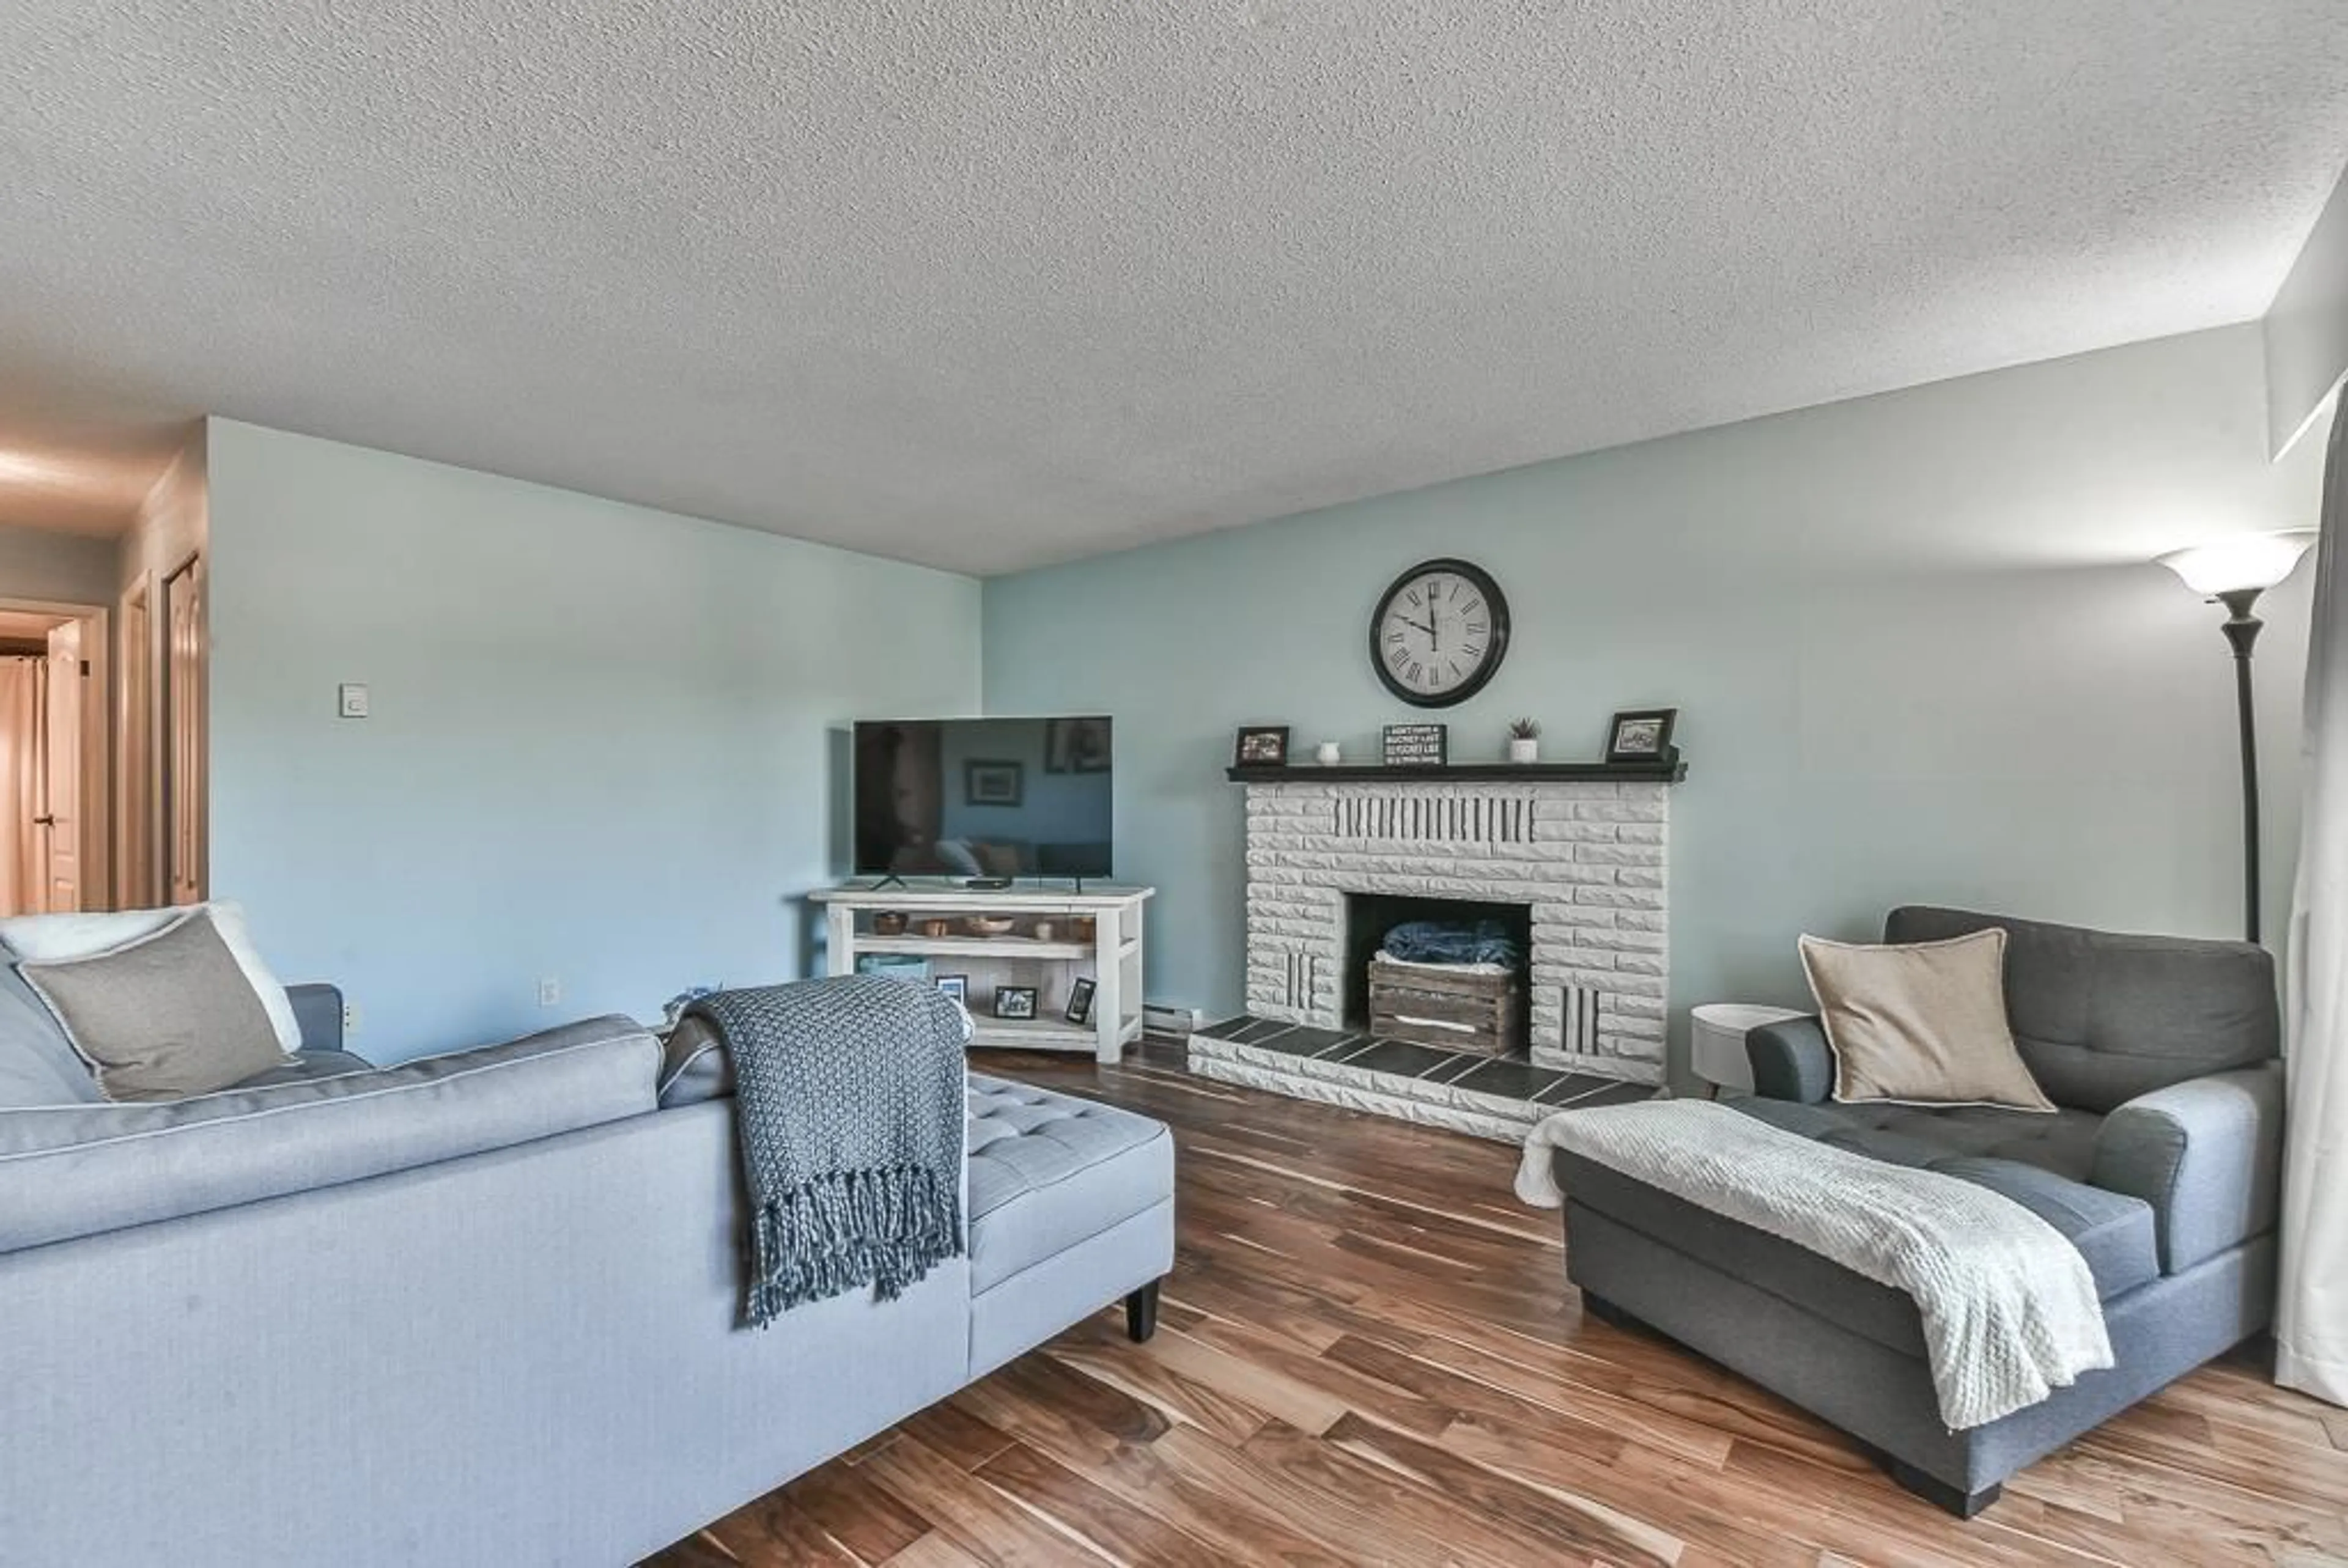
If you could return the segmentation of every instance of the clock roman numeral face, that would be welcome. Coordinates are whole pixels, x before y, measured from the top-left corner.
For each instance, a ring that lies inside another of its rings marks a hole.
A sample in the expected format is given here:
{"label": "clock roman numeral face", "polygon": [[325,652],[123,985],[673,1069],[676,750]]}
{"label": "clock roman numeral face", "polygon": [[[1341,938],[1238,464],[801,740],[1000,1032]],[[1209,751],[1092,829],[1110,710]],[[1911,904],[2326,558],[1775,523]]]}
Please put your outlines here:
{"label": "clock roman numeral face", "polygon": [[1433,705],[1474,688],[1496,663],[1502,640],[1492,635],[1498,619],[1486,589],[1462,572],[1437,568],[1407,577],[1390,590],[1373,625],[1373,643],[1387,682],[1408,698]]}

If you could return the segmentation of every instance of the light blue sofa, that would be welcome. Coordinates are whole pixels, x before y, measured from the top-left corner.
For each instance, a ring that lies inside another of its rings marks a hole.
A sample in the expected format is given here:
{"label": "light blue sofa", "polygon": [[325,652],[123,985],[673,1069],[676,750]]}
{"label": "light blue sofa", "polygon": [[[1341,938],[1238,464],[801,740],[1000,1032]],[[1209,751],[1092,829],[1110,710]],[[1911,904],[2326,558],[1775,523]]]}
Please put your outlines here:
{"label": "light blue sofa", "polygon": [[[766,1331],[741,1328],[738,1181],[730,1103],[710,1074],[663,1073],[661,1046],[631,1020],[602,1018],[507,1045],[376,1072],[339,1050],[340,1002],[327,988],[294,988],[306,1050],[267,1085],[159,1107],[62,1104],[0,1111],[0,1555],[7,1564],[628,1564],[914,1412],[1121,1296],[1142,1336],[1173,1253],[1172,1140],[1159,1122],[1061,1095],[973,1075],[968,1122],[968,1251],[886,1306],[861,1291],[797,1309]],[[0,995],[0,1035],[23,1022]]]}

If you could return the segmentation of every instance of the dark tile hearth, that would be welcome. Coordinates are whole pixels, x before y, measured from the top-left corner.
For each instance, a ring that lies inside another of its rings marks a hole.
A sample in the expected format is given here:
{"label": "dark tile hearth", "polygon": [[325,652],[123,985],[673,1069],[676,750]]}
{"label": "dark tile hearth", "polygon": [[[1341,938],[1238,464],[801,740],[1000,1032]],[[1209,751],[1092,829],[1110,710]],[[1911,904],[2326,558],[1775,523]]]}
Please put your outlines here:
{"label": "dark tile hearth", "polygon": [[[1230,1021],[1233,1031],[1222,1036],[1240,1043],[1293,1056],[1313,1057],[1341,1056],[1371,1043],[1371,1037],[1358,1031],[1342,1031],[1243,1017]],[[1210,1029],[1221,1030],[1220,1024]]]}
{"label": "dark tile hearth", "polygon": [[1552,1091],[1570,1075],[1558,1070],[1537,1068],[1526,1063],[1503,1060],[1485,1060],[1450,1082],[1482,1093],[1529,1102],[1544,1092]]}
{"label": "dark tile hearth", "polygon": [[1659,1091],[1654,1084],[1597,1078],[1585,1074],[1575,1074],[1535,1097],[1537,1102],[1552,1109],[1584,1108],[1638,1102],[1653,1097]]}
{"label": "dark tile hearth", "polygon": [[1377,1037],[1360,1031],[1334,1030],[1244,1014],[1204,1026],[1192,1036],[1189,1057],[1193,1071],[1209,1077],[1514,1142],[1535,1122],[1559,1108],[1631,1102],[1656,1093],[1653,1085]]}
{"label": "dark tile hearth", "polygon": [[[1345,1065],[1363,1071],[1389,1073],[1410,1078],[1436,1076],[1438,1081],[1454,1081],[1461,1053],[1443,1050],[1433,1047],[1389,1040],[1374,1040],[1356,1050],[1339,1058]],[[1444,1069],[1454,1069],[1453,1074],[1444,1074]]]}

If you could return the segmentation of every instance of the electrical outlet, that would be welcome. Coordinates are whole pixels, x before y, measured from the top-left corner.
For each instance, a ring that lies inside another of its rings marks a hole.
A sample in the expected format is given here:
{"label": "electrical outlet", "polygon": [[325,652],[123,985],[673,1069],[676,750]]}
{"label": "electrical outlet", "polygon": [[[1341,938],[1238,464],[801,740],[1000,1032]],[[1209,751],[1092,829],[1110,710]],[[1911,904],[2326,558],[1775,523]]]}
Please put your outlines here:
{"label": "electrical outlet", "polygon": [[538,983],[538,1002],[541,1008],[550,1008],[559,1005],[561,1000],[561,984],[560,979],[555,977],[542,977]]}
{"label": "electrical outlet", "polygon": [[346,999],[342,1009],[342,1028],[345,1035],[356,1034],[362,1028],[363,1017],[360,1008],[356,1003]]}
{"label": "electrical outlet", "polygon": [[345,719],[366,719],[370,713],[370,700],[368,687],[362,683],[342,683],[338,689],[338,712]]}

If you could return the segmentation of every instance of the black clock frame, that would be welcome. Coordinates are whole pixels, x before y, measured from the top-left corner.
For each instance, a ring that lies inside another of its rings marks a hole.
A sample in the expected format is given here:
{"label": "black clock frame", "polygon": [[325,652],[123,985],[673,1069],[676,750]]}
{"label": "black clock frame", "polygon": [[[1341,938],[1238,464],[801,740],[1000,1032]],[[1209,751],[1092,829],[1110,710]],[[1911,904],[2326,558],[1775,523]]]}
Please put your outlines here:
{"label": "black clock frame", "polygon": [[[1416,564],[1395,578],[1377,600],[1369,621],[1367,643],[1371,664],[1381,682],[1394,696],[1416,708],[1452,707],[1476,695],[1498,671],[1506,657],[1510,631],[1510,613],[1505,594],[1492,576],[1476,564],[1456,558],[1435,558]],[[1419,692],[1402,683],[1385,664],[1379,644],[1379,631],[1386,609],[1406,588],[1417,579],[1435,572],[1451,572],[1470,580],[1483,596],[1491,613],[1489,656],[1473,676],[1454,691],[1439,693]]]}

